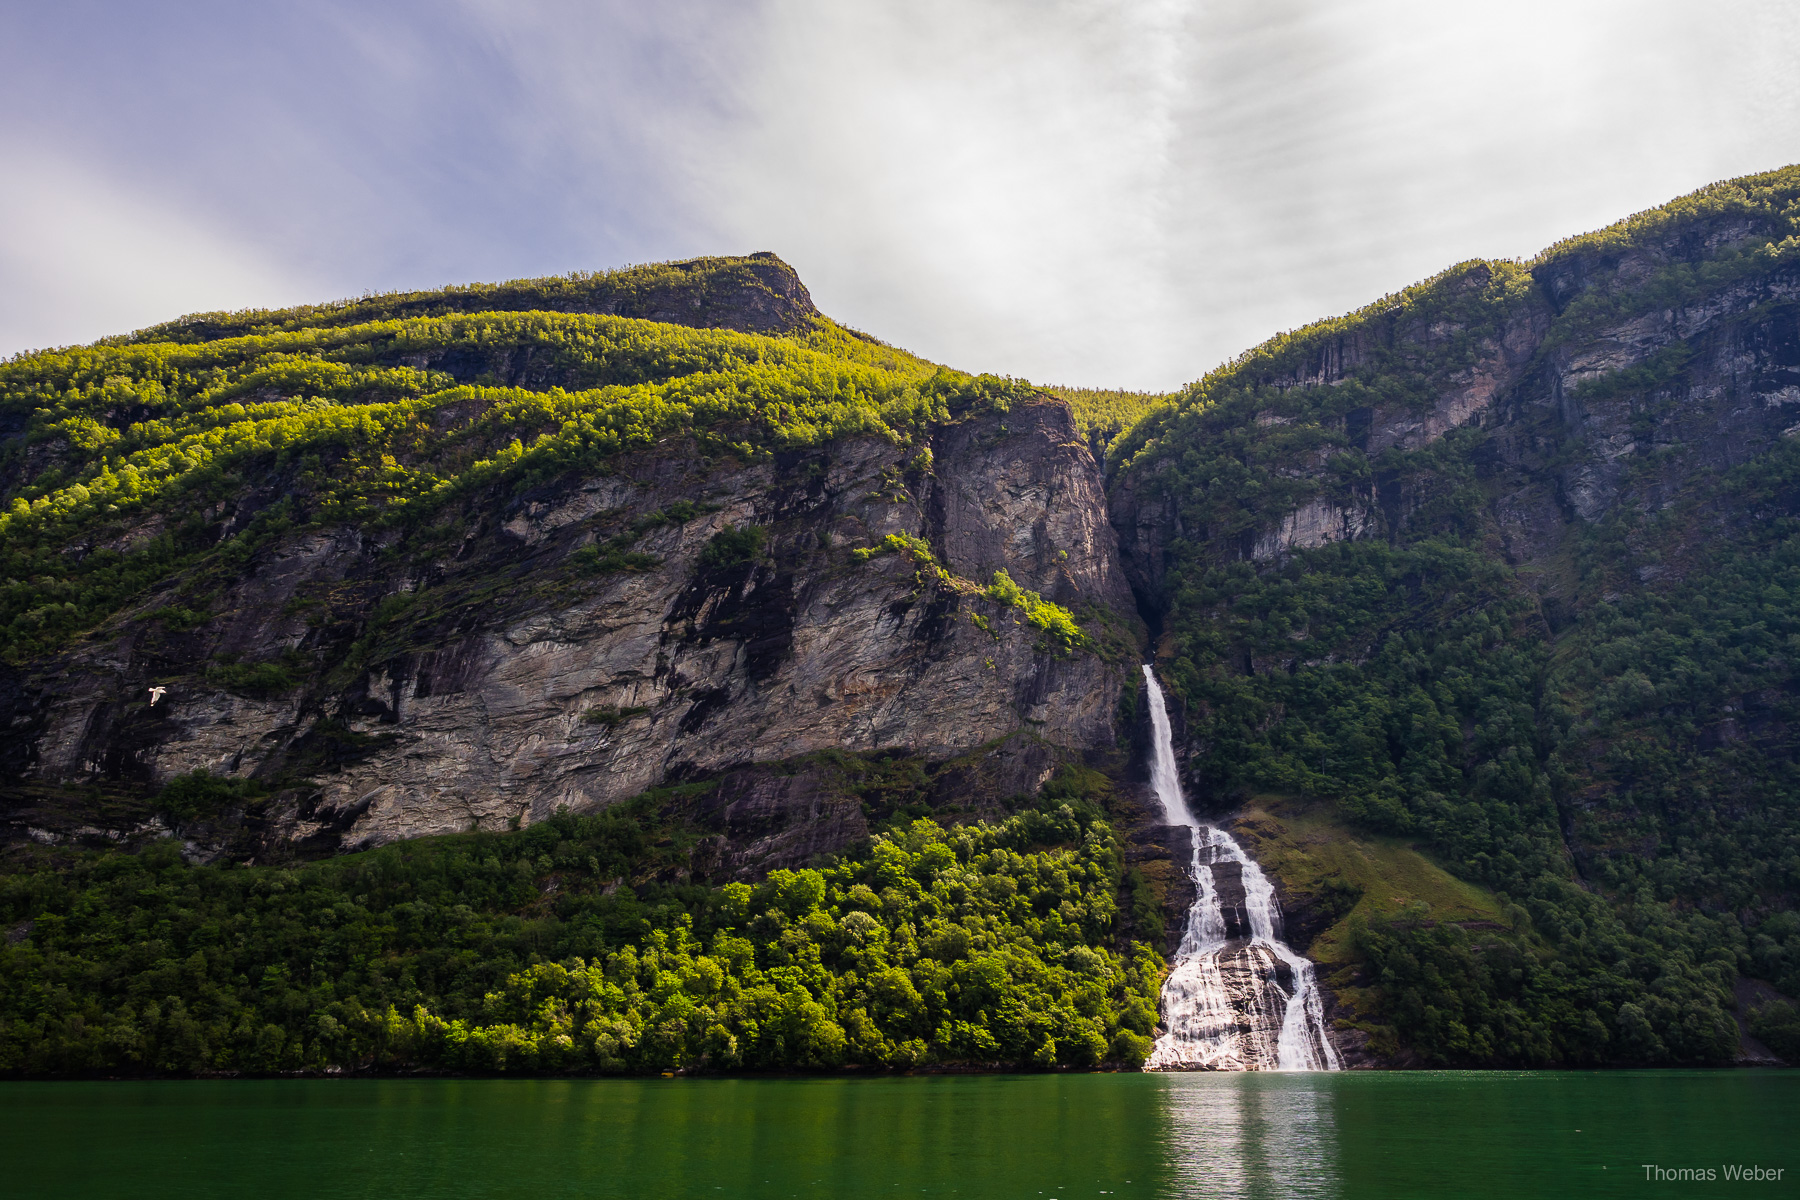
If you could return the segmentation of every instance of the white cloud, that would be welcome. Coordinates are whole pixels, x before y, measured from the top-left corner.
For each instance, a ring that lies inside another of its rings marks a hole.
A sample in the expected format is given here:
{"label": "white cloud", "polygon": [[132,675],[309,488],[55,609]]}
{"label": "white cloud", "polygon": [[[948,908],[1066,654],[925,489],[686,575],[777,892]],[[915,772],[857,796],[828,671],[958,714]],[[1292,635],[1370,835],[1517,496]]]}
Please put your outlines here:
{"label": "white cloud", "polygon": [[1114,360],[1150,353],[1174,298],[1162,251],[1173,104],[1183,84],[1175,74],[1179,4],[923,2],[905,5],[773,4],[742,85],[750,117],[717,148],[716,208],[740,240],[775,250],[795,263],[823,306],[881,336],[959,365],[1066,378],[1087,364],[1080,349],[1104,325]]}
{"label": "white cloud", "polygon": [[1276,331],[1344,311],[1468,257],[1522,255],[1714,180],[1800,160],[1800,30],[1784,0],[1717,0],[1703,11],[1676,0],[1509,0],[1509,4],[1392,0],[536,0],[209,6],[197,1],[150,10],[74,5],[0,12],[0,99],[13,137],[57,154],[14,149],[0,178],[0,351],[121,331],[182,312],[768,248],[791,260],[832,315],[940,361],[1056,382],[1173,387]]}
{"label": "white cloud", "polygon": [[959,364],[1072,382],[1171,387],[1278,330],[1346,310],[1468,257],[1522,255],[1718,178],[1800,159],[1800,120],[1792,66],[1800,38],[1779,5],[1741,0],[1713,8],[1701,23],[1688,5],[1540,0],[1478,6],[1411,0],[1316,3],[1023,3],[1007,0],[858,5],[783,0],[770,6],[742,86],[748,118],[727,133],[715,157],[718,218],[794,260],[828,310],[923,353]]}
{"label": "white cloud", "polygon": [[309,299],[312,288],[280,264],[157,198],[154,180],[125,181],[26,146],[0,144],[0,159],[8,164],[0,179],[0,339],[6,350],[84,343],[109,334],[126,332],[191,312],[296,303]]}

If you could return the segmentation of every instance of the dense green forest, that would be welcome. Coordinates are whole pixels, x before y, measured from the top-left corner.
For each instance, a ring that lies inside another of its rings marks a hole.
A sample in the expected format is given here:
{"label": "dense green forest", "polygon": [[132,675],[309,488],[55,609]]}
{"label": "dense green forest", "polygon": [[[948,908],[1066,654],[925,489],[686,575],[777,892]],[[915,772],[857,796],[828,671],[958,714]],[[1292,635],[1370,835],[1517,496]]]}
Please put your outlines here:
{"label": "dense green forest", "polygon": [[1076,418],[1078,427],[1094,446],[1099,455],[1104,456],[1106,449],[1117,436],[1134,425],[1148,413],[1171,400],[1172,394],[1054,385],[1044,385],[1041,390],[1068,403]]}
{"label": "dense green forest", "polygon": [[324,1068],[619,1072],[1004,1064],[1042,1067],[1138,1064],[1148,1051],[1162,964],[1153,949],[1122,938],[1115,905],[1122,883],[1116,837],[1101,812],[1073,793],[1005,819],[944,828],[927,819],[893,818],[888,831],[839,860],[718,888],[683,881],[697,830],[684,814],[708,783],[649,795],[592,817],[560,816],[517,833],[424,839],[291,869],[188,866],[170,841],[133,853],[60,852],[0,877],[0,921],[16,931],[0,954],[0,1073],[287,1071]]}
{"label": "dense green forest", "polygon": [[[1495,434],[1464,427],[1422,448],[1365,452],[1355,441],[1356,414],[1428,410],[1506,330],[1545,310],[1545,282],[1568,262],[1679,240],[1708,223],[1745,222],[1756,234],[1710,259],[1673,256],[1648,278],[1593,286],[1551,318],[1538,362],[1613,322],[1704,296],[1800,259],[1800,169],[1714,187],[1547,252],[1534,262],[1469,263],[1365,310],[1272,340],[1204,379],[1114,443],[1114,469],[1174,498],[1189,537],[1175,544],[1167,591],[1168,674],[1183,702],[1206,804],[1222,811],[1259,792],[1327,800],[1356,827],[1414,835],[1463,876],[1495,890],[1515,914],[1512,929],[1469,931],[1419,915],[1372,924],[1357,933],[1380,998],[1375,1023],[1435,1063],[1723,1062],[1736,1054],[1733,984],[1740,972],[1800,995],[1800,785],[1789,727],[1800,712],[1800,453],[1790,440],[1726,474],[1699,472],[1677,499],[1650,513],[1626,503],[1579,531],[1550,578],[1509,567],[1498,552],[1490,506],[1502,487]],[[1378,490],[1405,499],[1406,513],[1373,536],[1252,559],[1239,550],[1283,514],[1314,500],[1352,509]],[[1679,342],[1648,362],[1583,383],[1582,398],[1636,397],[1645,427],[1670,409],[1699,345]],[[1719,720],[1748,694],[1771,704],[1768,737],[1720,745]],[[1367,350],[1359,366],[1331,387],[1288,386],[1349,337]],[[1642,452],[1624,482],[1654,479],[1672,451]],[[1664,583],[1646,584],[1665,555],[1682,568]],[[1554,448],[1521,469],[1548,472],[1566,450]],[[1785,319],[1779,298],[1741,319]],[[1780,1009],[1758,1019],[1779,1040]]]}

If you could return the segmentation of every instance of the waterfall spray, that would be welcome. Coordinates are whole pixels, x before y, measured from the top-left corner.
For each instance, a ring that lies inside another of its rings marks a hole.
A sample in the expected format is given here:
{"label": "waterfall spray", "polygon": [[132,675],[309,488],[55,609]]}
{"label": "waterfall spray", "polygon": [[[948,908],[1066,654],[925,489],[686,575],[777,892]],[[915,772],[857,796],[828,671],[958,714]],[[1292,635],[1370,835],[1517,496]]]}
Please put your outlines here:
{"label": "waterfall spray", "polygon": [[1170,825],[1192,829],[1191,875],[1197,894],[1162,997],[1164,1033],[1157,1041],[1147,1065],[1150,1069],[1285,1070],[1337,1070],[1342,1066],[1325,1028],[1321,1000],[1311,961],[1293,951],[1282,939],[1280,911],[1271,882],[1228,833],[1194,818],[1182,793],[1165,699],[1150,664],[1144,666],[1154,738],[1150,780]]}

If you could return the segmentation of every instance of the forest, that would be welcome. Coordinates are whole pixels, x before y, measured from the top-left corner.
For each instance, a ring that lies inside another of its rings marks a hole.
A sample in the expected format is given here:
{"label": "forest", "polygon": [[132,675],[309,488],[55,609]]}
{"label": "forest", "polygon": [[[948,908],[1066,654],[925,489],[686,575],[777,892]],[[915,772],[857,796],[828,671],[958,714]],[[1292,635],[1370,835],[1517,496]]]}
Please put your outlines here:
{"label": "forest", "polygon": [[506,1072],[889,1068],[939,1065],[1136,1066],[1148,1052],[1162,965],[1151,947],[1122,938],[1114,901],[1122,882],[1116,839],[1103,814],[1079,798],[1045,802],[1004,819],[943,827],[928,819],[897,818],[858,851],[812,868],[774,871],[761,883],[681,883],[696,830],[681,814],[706,784],[649,795],[593,816],[562,815],[517,833],[424,839],[292,868],[189,866],[169,841],[135,853],[62,852],[0,877],[0,922],[30,926],[0,951],[0,1074],[273,1072],[334,1069]]}

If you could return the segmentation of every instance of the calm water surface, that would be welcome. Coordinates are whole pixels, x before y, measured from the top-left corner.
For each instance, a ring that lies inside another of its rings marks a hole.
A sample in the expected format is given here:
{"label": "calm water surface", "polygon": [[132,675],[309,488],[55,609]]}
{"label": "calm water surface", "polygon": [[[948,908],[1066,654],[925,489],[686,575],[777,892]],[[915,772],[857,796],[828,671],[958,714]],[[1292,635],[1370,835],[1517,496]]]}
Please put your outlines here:
{"label": "calm water surface", "polygon": [[[1800,1072],[1718,1072],[985,1076],[849,1079],[292,1081],[0,1084],[0,1195],[11,1197],[591,1197],[1013,1197],[1058,1200],[1093,1197],[1561,1197],[1711,1194],[1800,1195]],[[1784,1168],[1780,1183],[1646,1183],[1642,1164],[1716,1169],[1729,1162]]]}

